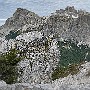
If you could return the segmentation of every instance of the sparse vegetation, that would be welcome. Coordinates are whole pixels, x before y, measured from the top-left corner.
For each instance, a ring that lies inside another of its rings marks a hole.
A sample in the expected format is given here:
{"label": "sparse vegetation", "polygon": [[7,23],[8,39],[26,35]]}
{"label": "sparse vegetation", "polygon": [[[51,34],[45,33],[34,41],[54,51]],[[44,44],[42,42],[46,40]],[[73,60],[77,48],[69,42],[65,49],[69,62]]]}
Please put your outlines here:
{"label": "sparse vegetation", "polygon": [[15,39],[19,34],[20,36],[20,31],[18,31],[14,32],[16,31],[10,31],[10,33],[4,37],[7,37],[4,39],[8,40],[11,39]]}
{"label": "sparse vegetation", "polygon": [[57,67],[52,74],[52,80],[53,80],[66,77],[70,74],[73,75],[78,73],[79,71],[80,64],[72,64],[66,67]]}
{"label": "sparse vegetation", "polygon": [[90,51],[90,48],[86,45],[80,44],[82,45],[77,46],[77,44],[78,42],[75,43],[70,40],[62,42],[59,41],[58,43],[61,56],[60,57],[60,61],[59,65],[62,66],[66,66],[70,64],[76,63],[77,64],[82,62],[86,60],[89,61],[88,57],[90,56],[86,55],[88,53],[89,55]]}
{"label": "sparse vegetation", "polygon": [[78,73],[79,72],[79,68],[82,62],[86,61],[90,61],[90,57],[89,59],[90,55],[90,48],[86,45],[80,44],[82,45],[77,46],[77,44],[78,42],[75,43],[70,40],[66,41],[59,41],[58,44],[60,52],[60,59],[59,63],[57,67],[52,74],[52,78],[53,80],[57,79],[61,77],[61,78],[64,77],[68,76],[69,74],[73,75]]}
{"label": "sparse vegetation", "polygon": [[6,83],[11,84],[16,82],[17,80],[18,75],[17,68],[16,69],[17,64],[22,58],[21,57],[17,57],[17,53],[16,55],[17,51],[18,50],[13,49],[11,50],[7,53],[4,54],[0,56],[0,79],[5,81]]}

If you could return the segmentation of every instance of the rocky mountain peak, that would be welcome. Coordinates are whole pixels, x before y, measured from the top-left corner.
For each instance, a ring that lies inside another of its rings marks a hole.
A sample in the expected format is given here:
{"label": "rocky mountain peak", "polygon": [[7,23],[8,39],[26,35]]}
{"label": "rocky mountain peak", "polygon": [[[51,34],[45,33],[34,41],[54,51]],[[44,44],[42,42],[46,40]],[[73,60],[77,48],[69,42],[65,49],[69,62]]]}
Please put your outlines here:
{"label": "rocky mountain peak", "polygon": [[27,10],[22,8],[17,8],[17,9],[14,14],[25,14],[25,15],[29,13],[30,11]]}
{"label": "rocky mountain peak", "polygon": [[68,6],[64,9],[67,11],[72,12],[77,10],[73,7],[75,6]]}
{"label": "rocky mountain peak", "polygon": [[7,23],[7,24],[11,22],[11,25],[13,25],[13,24],[18,26],[19,24],[19,27],[24,25],[27,24],[31,23],[31,20],[34,20],[34,18],[39,19],[39,16],[33,12],[27,10],[22,8],[17,8],[17,9],[13,15],[13,17],[9,18],[6,23]]}
{"label": "rocky mountain peak", "polygon": [[35,25],[33,24],[37,24],[40,20],[40,17],[36,14],[35,13],[22,8],[17,8],[17,9],[13,15],[13,16],[7,19],[4,25],[0,28],[0,32],[3,37],[4,35],[9,33],[11,31],[17,31],[19,28],[19,30],[22,29],[23,26],[27,24],[29,25],[30,24]]}
{"label": "rocky mountain peak", "polygon": [[[29,16],[27,15],[35,16],[36,14],[33,12],[29,11],[26,9],[21,8],[17,8],[17,9],[13,15],[13,17],[22,16]],[[39,15],[37,15],[37,16],[38,16]]]}
{"label": "rocky mountain peak", "polygon": [[[40,17],[36,14],[35,13],[22,8],[18,8],[15,12],[12,17],[7,19],[5,25],[1,26],[4,27],[0,29],[0,50],[2,57],[0,57],[0,79],[6,81],[4,82],[0,81],[2,84],[6,85],[6,83],[11,84],[16,82],[25,83],[29,83],[29,86],[34,84],[41,85],[43,84],[45,88],[45,84],[47,84],[51,87],[50,90],[61,90],[62,86],[69,85],[67,86],[73,85],[77,83],[77,86],[81,83],[88,80],[90,84],[90,80],[85,76],[90,76],[90,62],[86,64],[85,62],[86,62],[90,61],[90,22],[90,14],[82,11],[78,11],[73,7],[74,6],[70,7],[69,6],[64,9],[56,10],[56,12],[47,17]],[[46,90],[46,89],[41,89],[38,88],[34,89],[31,90]],[[82,64],[85,63],[85,68],[80,65]],[[66,87],[65,87],[67,90],[71,90]],[[82,79],[82,82],[80,82],[80,79]],[[19,76],[15,75],[18,73]],[[5,69],[2,69],[2,65],[3,67]],[[19,90],[22,90],[21,87]],[[5,63],[4,67],[3,63]],[[14,87],[18,90],[16,87],[14,86]],[[82,90],[83,86],[82,88],[79,90]],[[77,87],[76,88],[75,90],[77,90]],[[12,72],[15,71],[15,73]],[[87,82],[84,83],[87,84]],[[12,78],[15,77],[17,78]],[[53,87],[50,86],[52,85]],[[2,89],[5,90],[7,89]]]}

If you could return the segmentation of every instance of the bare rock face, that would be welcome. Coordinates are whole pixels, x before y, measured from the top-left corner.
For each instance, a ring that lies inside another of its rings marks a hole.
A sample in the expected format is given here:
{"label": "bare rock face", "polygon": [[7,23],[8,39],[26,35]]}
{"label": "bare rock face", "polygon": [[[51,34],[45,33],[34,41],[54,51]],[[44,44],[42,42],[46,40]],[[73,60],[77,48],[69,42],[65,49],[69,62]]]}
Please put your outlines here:
{"label": "bare rock face", "polygon": [[[7,19],[5,24],[4,25],[0,27],[0,43],[1,45],[0,52],[3,53],[6,51],[10,50],[12,48],[16,48],[14,49],[19,50],[20,54],[17,55],[20,56],[24,57],[17,65],[20,76],[18,77],[18,81],[22,83],[18,83],[11,85],[7,85],[5,82],[3,85],[1,81],[0,83],[0,90],[89,90],[90,85],[88,85],[89,79],[89,75],[88,77],[84,76],[88,73],[88,71],[84,72],[86,70],[82,69],[80,73],[74,76],[71,76],[71,75],[62,79],[61,78],[57,80],[52,82],[51,74],[58,64],[60,59],[59,60],[59,55],[60,53],[57,45],[58,39],[59,41],[62,37],[63,40],[71,39],[72,41],[76,41],[84,43],[90,45],[90,15],[88,12],[78,11],[73,8],[75,7],[68,7],[64,10],[60,9],[51,15],[47,17],[40,17],[36,14],[33,12],[26,10],[27,9],[18,8],[15,12],[12,17]],[[90,64],[88,62],[85,67],[85,68],[89,70],[90,68],[88,68]],[[5,38],[9,36],[9,40]],[[85,81],[84,85],[80,83],[84,83],[83,82]],[[14,36],[15,36],[15,38],[11,38]],[[85,87],[82,86],[85,85]],[[4,85],[6,86],[1,86]]]}
{"label": "bare rock face", "polygon": [[[56,42],[56,41],[53,40],[52,42],[52,46],[48,46],[48,48],[47,46],[48,50],[45,49],[44,45],[41,44],[44,44],[44,40],[43,39],[43,43],[39,41],[40,42],[36,43],[33,44],[33,47],[29,49],[26,54],[26,55],[28,58],[29,59],[25,59],[20,62],[18,66],[19,72],[20,74],[19,81],[24,83],[25,82],[32,83],[30,84],[34,84],[38,83],[36,84],[45,83],[50,83],[52,79],[51,76],[51,74],[57,65],[59,60],[58,58],[59,52],[56,45],[55,46]],[[28,51],[31,50],[33,51],[30,53]],[[34,46],[34,44],[38,45],[36,46]],[[39,49],[36,48],[38,47]],[[38,53],[35,53],[36,52]]]}
{"label": "bare rock face", "polygon": [[7,20],[6,23],[7,26],[17,27],[18,28],[24,26],[26,24],[30,24],[30,23],[34,24],[34,23],[38,22],[38,21],[40,17],[33,12],[31,12],[25,9],[19,8],[18,7],[16,11],[13,15],[13,17]]}
{"label": "bare rock face", "polygon": [[46,36],[50,36],[52,34],[56,37],[67,39],[72,39],[72,40],[80,42],[80,41],[84,42],[88,44],[90,44],[90,38],[89,40],[90,32],[90,14],[88,12],[77,10],[79,11],[75,10],[75,8],[74,7],[70,7],[68,6],[65,10],[61,10],[61,9],[56,11],[56,12],[51,15],[47,17],[40,17],[36,14],[33,12],[26,10],[27,9],[18,8],[15,12],[12,17],[7,19],[5,25],[3,25],[0,29],[0,35],[1,37],[5,36],[11,32],[9,31],[18,31],[22,32],[25,31],[27,32],[39,30],[40,31],[45,34],[43,35]]}
{"label": "bare rock face", "polygon": [[90,34],[90,18],[89,20],[90,14],[86,12],[81,11],[83,12],[81,14],[81,12],[74,9],[74,7],[67,7],[66,9],[62,11],[63,10],[59,10],[57,11],[47,19],[47,23],[48,24],[44,25],[44,33],[46,34],[47,31],[48,33],[47,32],[48,36],[53,33],[55,36],[60,38],[67,39],[71,39],[71,40],[80,42],[80,41],[84,42],[88,44],[90,44],[89,38]]}
{"label": "bare rock face", "polygon": [[19,30],[22,29],[23,26],[27,24],[34,24],[32,25],[39,23],[39,21],[40,17],[36,14],[33,12],[31,12],[25,9],[19,8],[17,8],[17,9],[11,18],[8,18],[3,26],[1,26],[0,30],[1,36],[5,36],[6,35],[11,31],[17,31],[19,28]]}

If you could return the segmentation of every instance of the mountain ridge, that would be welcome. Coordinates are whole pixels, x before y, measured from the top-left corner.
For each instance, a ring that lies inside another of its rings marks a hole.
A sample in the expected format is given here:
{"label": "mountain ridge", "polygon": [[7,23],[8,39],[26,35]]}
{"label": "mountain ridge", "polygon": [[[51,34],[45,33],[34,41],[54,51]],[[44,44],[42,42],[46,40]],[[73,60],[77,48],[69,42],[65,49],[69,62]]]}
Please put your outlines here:
{"label": "mountain ridge", "polygon": [[[21,83],[27,83],[36,85],[42,85],[49,84],[49,88],[52,87],[51,84],[54,85],[58,84],[58,87],[53,88],[56,90],[57,88],[61,89],[63,85],[59,87],[59,85],[67,83],[67,81],[70,77],[70,80],[74,82],[73,77],[78,79],[79,76],[84,78],[85,80],[87,72],[89,76],[89,69],[90,68],[86,66],[84,67],[88,69],[87,71],[85,68],[86,72],[86,75],[84,72],[84,68],[82,70],[82,64],[88,65],[89,66],[90,51],[90,14],[87,12],[80,10],[75,10],[74,6],[70,7],[69,6],[64,9],[56,10],[56,12],[51,14],[50,16],[44,17],[46,16],[40,17],[35,13],[25,9],[19,8],[17,9],[11,18],[7,19],[5,25],[1,26],[0,33],[0,55],[1,55],[0,59],[1,65],[5,70],[6,71],[3,71],[1,66],[0,68],[2,72],[0,72],[1,74],[0,79],[6,81],[6,83],[13,84],[16,80],[16,83],[20,82]],[[15,75],[11,69],[12,67],[15,71],[17,67],[17,70]],[[11,72],[10,74],[12,77],[7,77],[9,71]],[[81,72],[84,73],[83,76],[82,77]],[[3,63],[5,63],[5,66],[3,66]],[[72,84],[69,80],[70,85]],[[18,73],[19,76],[16,75]],[[15,77],[14,79],[13,77],[14,75]],[[77,80],[76,84],[77,82],[80,83]],[[76,89],[78,87],[77,84]],[[8,67],[7,69],[4,68]]]}

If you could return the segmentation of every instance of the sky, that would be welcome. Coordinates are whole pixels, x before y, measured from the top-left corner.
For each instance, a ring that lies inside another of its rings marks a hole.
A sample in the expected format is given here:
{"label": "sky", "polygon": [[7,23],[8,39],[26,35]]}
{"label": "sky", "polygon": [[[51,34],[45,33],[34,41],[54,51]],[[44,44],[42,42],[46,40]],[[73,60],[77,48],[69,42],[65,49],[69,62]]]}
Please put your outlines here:
{"label": "sky", "polygon": [[20,7],[20,8],[24,8],[34,12],[40,16],[44,16],[51,15],[49,14],[55,12],[55,10],[63,9],[68,6],[73,6],[77,9],[82,9],[90,12],[90,0],[0,0],[0,25],[4,24],[5,20],[10,17],[12,16],[16,9]]}

